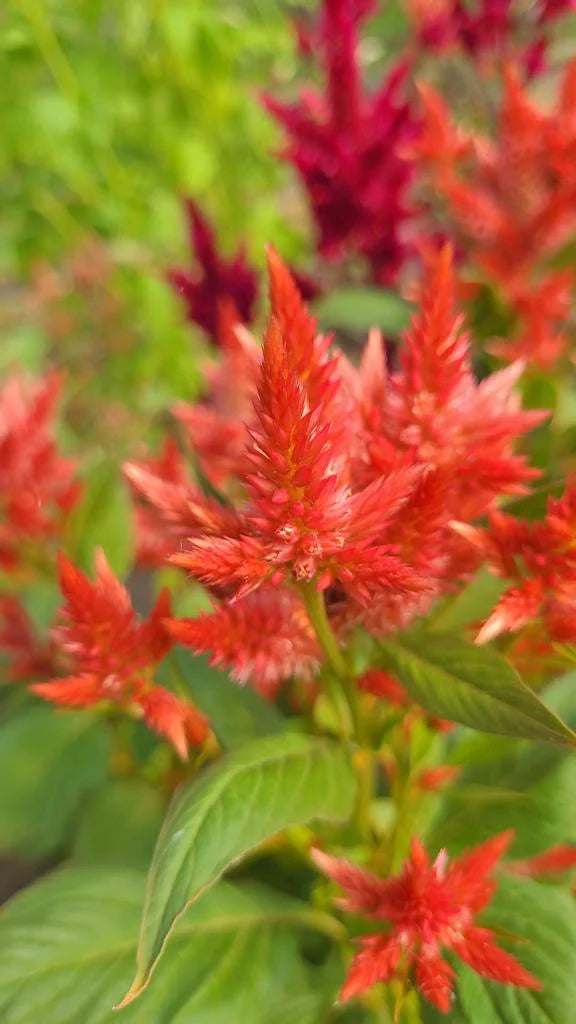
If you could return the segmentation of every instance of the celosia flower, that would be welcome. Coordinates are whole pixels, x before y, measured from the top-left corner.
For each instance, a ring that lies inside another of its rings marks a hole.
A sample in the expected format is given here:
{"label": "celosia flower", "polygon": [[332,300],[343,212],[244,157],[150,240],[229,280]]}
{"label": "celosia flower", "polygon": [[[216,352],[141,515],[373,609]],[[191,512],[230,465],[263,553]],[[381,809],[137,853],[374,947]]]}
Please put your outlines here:
{"label": "celosia flower", "polygon": [[215,609],[210,613],[202,613],[197,618],[168,621],[167,627],[175,641],[190,647],[197,653],[211,653],[210,664],[228,669],[233,678],[242,684],[249,682],[265,696],[273,696],[282,682],[292,676],[297,676],[305,681],[311,679],[319,667],[321,655],[317,640],[302,603],[295,594],[285,589],[267,587],[236,602]]}
{"label": "celosia flower", "polygon": [[408,68],[402,61],[394,66],[373,95],[363,90],[357,55],[358,28],[375,6],[372,0],[323,0],[319,23],[314,34],[314,51],[319,55],[324,81],[324,94],[307,87],[295,104],[283,103],[270,96],[265,97],[266,106],[283,126],[289,138],[285,156],[295,167],[306,190],[318,231],[318,248],[327,259],[339,260],[347,255],[361,255],[367,260],[373,279],[385,284],[394,281],[412,245],[405,237],[411,215],[408,196],[414,173],[413,168],[400,151],[416,130],[416,119],[404,92]]}
{"label": "celosia flower", "polygon": [[366,603],[375,590],[390,588],[400,593],[423,589],[424,581],[395,555],[385,540],[386,529],[407,502],[420,473],[416,467],[402,467],[353,494],[349,485],[345,443],[349,432],[333,414],[342,405],[343,381],[337,376],[337,361],[329,357],[326,341],[314,335],[314,326],[293,285],[286,287],[287,272],[275,258],[271,258],[271,319],[265,340],[246,462],[249,469],[244,478],[249,499],[243,511],[243,526],[237,536],[189,537],[187,549],[171,559],[208,585],[232,584],[241,597],[267,582],[313,582],[321,590],[335,582],[361,602]]}
{"label": "celosia flower", "polygon": [[451,951],[482,976],[498,982],[538,990],[541,983],[512,956],[497,945],[490,929],[475,924],[474,917],[488,905],[496,888],[489,876],[510,843],[512,833],[505,832],[480,845],[470,852],[450,861],[443,850],[431,864],[420,840],[413,839],[410,857],[399,875],[383,879],[346,861],[329,856],[316,849],[312,854],[316,866],[345,890],[345,899],[339,902],[343,909],[388,924],[389,930],[366,935],[361,940],[361,949],[352,962],[342,993],[343,1001],[355,997],[378,982],[386,982],[409,969],[421,994],[442,1012],[449,1012],[455,971],[442,956],[443,949]]}
{"label": "celosia flower", "polygon": [[220,533],[224,530],[234,533],[239,527],[239,522],[233,510],[206,495],[189,480],[181,453],[173,442],[168,440],[160,457],[129,462],[124,465],[124,472],[134,496],[137,527],[137,560],[140,565],[153,567],[163,564],[179,542],[196,529],[208,535]]}
{"label": "celosia flower", "polygon": [[[501,59],[521,47],[523,63],[528,75],[543,70],[545,53],[548,41],[545,32],[547,24],[574,6],[572,0],[556,0],[552,3],[542,2],[529,7],[512,0],[478,0],[473,6],[461,0],[410,0],[409,5],[419,40],[426,49],[459,50],[476,58],[492,55]],[[531,40],[528,45],[520,45],[527,38]]]}
{"label": "celosia flower", "polygon": [[421,139],[413,143],[411,152],[432,170],[433,183],[449,212],[457,238],[466,254],[469,265],[500,290],[517,320],[511,344],[499,349],[508,359],[520,354],[546,367],[567,348],[560,327],[574,274],[570,271],[551,272],[545,261],[560,251],[576,231],[576,120],[573,115],[576,98],[576,60],[567,67],[555,110],[547,111],[533,103],[513,66],[505,67],[504,88],[494,139],[470,135],[466,142],[452,123],[444,102],[428,87],[421,90],[424,103],[424,128]]}
{"label": "celosia flower", "polygon": [[330,339],[319,334],[286,268],[274,253],[270,254],[271,316],[261,359],[256,363],[252,341],[236,336],[241,362],[241,420],[230,418],[245,440],[236,435],[233,450],[218,434],[218,409],[212,417],[214,445],[222,445],[221,470],[227,494],[237,502],[234,508],[198,503],[207,520],[190,521],[190,496],[140,471],[131,479],[165,520],[169,515],[179,531],[189,522],[188,538],[172,559],[219,596],[243,597],[263,585],[312,583],[325,592],[329,616],[338,631],[359,623],[374,634],[403,626],[477,566],[478,554],[449,528],[457,513],[470,521],[485,513],[502,493],[522,493],[535,473],[513,449],[513,440],[544,418],[539,411],[523,412],[512,390],[520,365],[477,383],[472,370],[467,338],[455,306],[451,253],[446,249],[430,258],[421,301],[421,310],[406,335],[399,371],[388,373],[380,340],[372,335],[359,371],[330,350]]}
{"label": "celosia flower", "polygon": [[54,644],[42,642],[38,636],[31,620],[22,604],[16,597],[0,594],[0,657],[7,660],[8,678],[13,681],[23,681],[52,676],[56,670],[57,654]]}
{"label": "celosia flower", "polygon": [[8,379],[0,391],[0,567],[9,570],[16,569],[24,559],[21,547],[29,541],[45,541],[58,535],[66,515],[79,497],[79,487],[74,478],[75,466],[72,460],[64,458],[59,454],[54,438],[54,414],[61,387],[60,378],[53,374],[40,381],[18,374]]}
{"label": "celosia flower", "polygon": [[[188,199],[185,203],[190,249],[197,266],[191,270],[181,267],[170,268],[167,273],[168,281],[184,301],[188,320],[201,326],[214,344],[223,345],[229,330],[229,323],[231,316],[240,323],[251,323],[258,297],[259,287],[257,271],[249,265],[243,246],[228,261],[218,252],[214,229],[195,201]],[[309,275],[293,272],[305,297],[311,299],[320,293],[320,285]]]}
{"label": "celosia flower", "polygon": [[559,642],[576,643],[576,549],[574,543],[576,524],[576,487],[570,483],[561,499],[550,499],[544,521],[533,523],[518,520],[499,511],[492,512],[487,529],[455,522],[452,527],[481,552],[493,572],[512,581],[513,585],[506,590],[478,634],[477,642],[484,643],[504,632],[514,632],[539,618],[550,637]]}
{"label": "celosia flower", "polygon": [[196,271],[182,268],[173,268],[168,271],[168,280],[185,301],[188,319],[202,327],[214,343],[219,343],[221,325],[220,319],[222,301],[232,301],[240,319],[246,322],[251,320],[257,295],[257,278],[255,272],[248,265],[242,248],[231,260],[226,260],[218,253],[213,229],[194,201],[187,199],[185,206],[188,223],[190,250],[197,263]]}
{"label": "celosia flower", "polygon": [[422,290],[419,311],[403,339],[398,372],[388,372],[382,342],[373,334],[358,372],[348,368],[348,378],[355,394],[361,425],[361,442],[355,450],[352,468],[353,479],[364,486],[405,464],[425,467],[406,506],[390,525],[386,536],[401,556],[424,575],[430,587],[427,596],[416,595],[412,602],[383,593],[362,614],[362,624],[374,633],[404,626],[416,614],[423,614],[434,599],[475,567],[479,558],[458,539],[454,544],[445,529],[452,516],[471,521],[484,514],[502,493],[524,493],[527,484],[537,473],[528,466],[526,458],[513,452],[513,440],[542,421],[546,414],[538,411],[523,411],[512,388],[523,367],[518,363],[477,383],[472,366],[468,338],[455,303],[455,285],[450,248],[446,247],[430,259]]}
{"label": "celosia flower", "polygon": [[170,741],[181,758],[186,759],[189,744],[202,744],[208,731],[205,717],[190,704],[153,683],[153,671],[172,646],[172,640],[164,625],[171,612],[168,592],[161,593],[149,618],[141,623],[137,621],[127,590],[112,573],[103,554],[98,552],[96,558],[96,579],[94,584],[62,554],[59,560],[60,583],[66,603],[63,615],[64,623],[55,633],[55,643],[71,662],[71,675],[31,686],[31,690],[45,699],[71,707],[87,707],[107,702],[137,717],[142,717],[148,725]]}

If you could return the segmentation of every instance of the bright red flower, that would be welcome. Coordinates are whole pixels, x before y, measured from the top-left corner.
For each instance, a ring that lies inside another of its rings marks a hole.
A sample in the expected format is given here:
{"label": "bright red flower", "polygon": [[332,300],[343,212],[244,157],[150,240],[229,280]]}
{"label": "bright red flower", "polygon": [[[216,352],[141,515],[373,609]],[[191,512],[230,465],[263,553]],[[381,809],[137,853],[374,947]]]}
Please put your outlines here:
{"label": "bright red flower", "polygon": [[[513,0],[479,0],[472,5],[461,0],[410,0],[409,6],[420,43],[428,53],[431,49],[450,50],[460,50],[476,59],[491,56],[501,59],[521,48],[523,64],[529,76],[543,70],[545,54],[548,41],[545,31],[547,25],[573,6],[572,0],[560,0],[550,3],[544,2],[527,9]],[[525,39],[530,39],[529,45],[521,45]]]}
{"label": "bright red flower", "polygon": [[166,626],[176,642],[189,646],[197,653],[211,653],[210,664],[228,669],[233,678],[242,684],[249,683],[265,696],[273,696],[283,681],[294,675],[305,680],[311,679],[320,666],[321,654],[315,634],[302,603],[295,593],[282,588],[263,588],[257,592],[231,604],[216,608],[210,613],[201,613],[197,618],[169,621]]}
{"label": "bright red flower", "polygon": [[67,514],[79,496],[79,486],[74,477],[76,464],[59,454],[54,437],[54,418],[61,387],[61,379],[53,373],[41,381],[19,374],[8,379],[0,391],[0,567],[13,571],[24,559],[22,544],[31,541],[45,541],[58,535]]}
{"label": "bright red flower", "polygon": [[184,301],[188,319],[202,327],[214,343],[220,343],[221,327],[221,303],[232,301],[242,322],[251,322],[258,289],[256,273],[248,265],[244,251],[240,249],[232,259],[226,260],[218,253],[213,229],[194,201],[188,198],[185,203],[191,253],[197,264],[196,270],[190,271],[184,268],[171,268],[167,275],[169,282]]}
{"label": "bright red flower", "polygon": [[352,999],[377,983],[392,980],[401,964],[413,971],[416,984],[424,997],[443,1012],[449,1012],[454,972],[442,956],[442,949],[450,950],[482,976],[501,983],[534,989],[540,989],[540,982],[511,955],[496,945],[492,931],[475,925],[473,918],[489,904],[496,886],[489,876],[511,841],[512,833],[505,832],[482,844],[469,853],[450,861],[443,850],[432,864],[419,840],[413,839],[410,857],[399,875],[384,880],[350,863],[314,849],[312,856],[317,866],[345,890],[345,899],[339,902],[343,909],[388,924],[390,931],[365,936],[349,970],[342,994],[342,1000]]}
{"label": "bright red flower", "polygon": [[307,193],[318,230],[320,251],[328,259],[338,260],[347,255],[361,255],[366,259],[373,279],[384,284],[394,281],[412,245],[405,238],[411,215],[408,194],[414,175],[413,167],[400,151],[416,130],[416,118],[404,94],[408,68],[406,63],[396,63],[373,95],[363,89],[357,55],[358,33],[361,24],[374,9],[373,0],[323,0],[319,22],[312,34],[314,52],[318,55],[325,85],[323,94],[307,87],[295,104],[284,103],[266,95],[266,106],[283,126],[290,140],[285,155],[295,167]]}
{"label": "bright red flower", "polygon": [[172,640],[164,624],[171,612],[168,592],[162,592],[149,618],[141,623],[137,621],[127,590],[112,573],[103,554],[98,552],[96,558],[96,579],[94,584],[62,554],[59,559],[60,584],[66,603],[63,613],[63,623],[55,632],[55,643],[71,660],[71,674],[67,677],[33,685],[30,690],[46,699],[72,707],[87,707],[107,701],[137,717],[143,717],[147,724],[169,740],[183,760],[187,757],[188,743],[202,743],[209,730],[204,716],[184,700],[154,684],[152,672],[172,647]]}
{"label": "bright red flower", "polygon": [[218,534],[224,530],[234,532],[238,526],[237,518],[233,510],[206,495],[189,480],[181,453],[173,442],[167,441],[159,458],[152,458],[124,464],[124,472],[134,496],[138,535],[137,558],[140,565],[156,567],[163,564],[178,545],[194,530],[201,530],[205,535]]}
{"label": "bright red flower", "polygon": [[573,113],[576,100],[576,60],[567,68],[555,109],[545,110],[530,99],[517,71],[511,65],[504,68],[504,89],[493,139],[470,134],[467,140],[450,119],[445,104],[429,86],[421,90],[424,101],[424,132],[412,146],[412,153],[431,170],[435,189],[449,210],[455,235],[472,268],[483,282],[487,280],[502,293],[515,320],[512,339],[506,344],[498,343],[498,352],[508,358],[525,357],[546,368],[565,351],[567,343],[561,329],[574,280],[573,271],[551,272],[547,262],[572,238],[576,229],[576,120]]}
{"label": "bright red flower", "polygon": [[189,537],[187,549],[171,559],[208,585],[234,584],[240,597],[266,583],[314,581],[319,590],[336,582],[360,603],[366,603],[375,590],[390,588],[401,594],[424,589],[424,581],[397,557],[386,541],[386,530],[407,502],[420,474],[416,467],[402,467],[372,482],[361,492],[351,493],[346,447],[348,432],[334,416],[344,392],[344,380],[336,374],[337,363],[328,356],[326,339],[314,336],[314,326],[293,286],[285,288],[285,272],[272,257],[271,318],[265,341],[248,447],[245,456],[247,469],[243,481],[249,496],[243,511],[243,526],[236,535],[209,539],[201,535]]}
{"label": "bright red flower", "polygon": [[456,522],[452,527],[481,552],[493,572],[512,581],[512,585],[502,596],[478,635],[477,642],[484,643],[504,632],[513,632],[539,618],[550,637],[559,642],[576,643],[576,486],[570,481],[562,498],[549,500],[546,514],[542,522],[531,523],[516,519],[498,511],[491,513],[488,528],[483,529]]}

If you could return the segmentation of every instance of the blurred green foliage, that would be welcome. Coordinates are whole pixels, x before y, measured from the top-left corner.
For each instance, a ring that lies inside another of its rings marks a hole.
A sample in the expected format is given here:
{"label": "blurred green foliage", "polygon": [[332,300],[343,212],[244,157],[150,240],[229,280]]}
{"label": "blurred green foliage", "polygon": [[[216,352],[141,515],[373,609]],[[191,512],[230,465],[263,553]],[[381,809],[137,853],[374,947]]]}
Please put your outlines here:
{"label": "blurred green foliage", "polygon": [[294,48],[289,25],[281,4],[251,0],[148,0],[125,0],[119,5],[106,0],[9,0],[4,12],[1,40],[3,66],[1,166],[4,216],[3,259],[9,269],[25,267],[40,256],[57,259],[90,229],[131,254],[135,245],[158,260],[173,256],[182,231],[177,196],[189,192],[204,201],[228,244],[249,230],[249,244],[257,253],[263,241],[272,236],[289,249],[295,247],[294,230],[285,224],[276,204],[276,192],[289,173],[270,157],[278,135],[255,95],[272,73],[280,79],[294,74]]}
{"label": "blurred green foliage", "polygon": [[[132,423],[113,422],[109,434],[128,450],[175,396],[190,397],[197,390],[200,333],[183,323],[180,305],[162,279],[166,265],[189,261],[180,197],[188,193],[196,198],[212,220],[226,250],[245,239],[252,259],[262,265],[265,242],[272,240],[288,260],[300,258],[306,217],[289,169],[275,158],[281,136],[259,102],[259,91],[294,79],[297,60],[291,26],[283,5],[270,0],[126,0],[7,0],[0,21],[3,90],[0,99],[0,196],[4,213],[0,236],[0,328],[3,340],[0,373],[20,363],[38,372],[51,362],[69,372],[84,407],[87,395],[116,401],[131,411]],[[101,314],[102,296],[88,316],[88,302],[66,264],[93,238],[103,247],[109,265],[103,280],[106,293],[119,297],[112,315]],[[46,266],[62,276],[77,305],[64,329],[46,328]],[[85,441],[96,433],[88,402],[74,421],[73,433]],[[110,436],[102,437],[105,450],[113,448]]]}

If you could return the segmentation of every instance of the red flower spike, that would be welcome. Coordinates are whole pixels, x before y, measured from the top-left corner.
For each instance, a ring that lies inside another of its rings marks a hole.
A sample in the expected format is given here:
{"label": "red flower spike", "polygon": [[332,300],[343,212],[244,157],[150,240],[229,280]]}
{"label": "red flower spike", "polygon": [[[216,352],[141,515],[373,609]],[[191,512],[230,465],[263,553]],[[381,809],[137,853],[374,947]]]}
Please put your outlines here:
{"label": "red flower spike", "polygon": [[573,271],[551,272],[549,264],[573,235],[576,227],[576,176],[574,172],[576,149],[576,120],[573,115],[576,74],[576,61],[567,67],[563,88],[554,110],[540,109],[527,94],[518,71],[512,65],[504,66],[505,87],[494,139],[469,137],[467,159],[456,156],[457,129],[450,121],[444,104],[432,91],[425,89],[425,125],[422,140],[413,145],[413,155],[431,167],[434,187],[448,207],[463,249],[479,278],[497,288],[506,301],[514,321],[513,336],[489,347],[508,360],[520,357],[548,369],[566,353],[567,341],[561,330],[566,316],[561,307],[570,301]]}
{"label": "red flower spike", "polygon": [[382,879],[343,860],[331,857],[317,850],[311,852],[318,868],[345,890],[345,899],[339,903],[346,910],[389,924],[389,933],[367,935],[360,940],[361,948],[352,961],[342,994],[342,1000],[353,998],[379,982],[387,982],[394,978],[400,961],[414,972],[414,979],[423,996],[444,1013],[449,1011],[454,973],[441,954],[443,948],[451,950],[481,975],[503,983],[534,989],[540,989],[540,982],[513,957],[495,944],[492,932],[473,923],[474,915],[488,905],[496,884],[488,877],[510,842],[511,833],[505,833],[481,845],[466,855],[449,862],[443,850],[432,864],[418,839],[413,839],[410,857],[399,875]]}
{"label": "red flower spike", "polygon": [[[424,52],[428,53],[432,50],[447,51],[460,51],[477,61],[480,67],[487,58],[502,60],[507,55],[520,49],[523,67],[529,77],[545,69],[545,58],[548,40],[544,30],[548,24],[573,6],[573,0],[561,0],[551,3],[540,3],[532,10],[526,10],[509,0],[479,0],[472,6],[464,0],[410,0],[409,7],[418,40]],[[534,40],[526,45],[526,38]]]}
{"label": "red flower spike", "polygon": [[573,540],[576,528],[576,486],[570,481],[561,500],[550,499],[544,521],[535,523],[522,522],[499,512],[491,513],[488,529],[475,528],[456,522],[452,526],[482,553],[492,571],[511,580],[512,584],[504,593],[477,636],[477,642],[483,643],[505,632],[513,632],[539,618],[549,638],[562,643],[576,643],[576,552]]}
{"label": "red flower spike", "polygon": [[404,238],[410,215],[408,195],[415,171],[401,151],[417,130],[417,122],[409,103],[403,95],[408,68],[405,62],[396,64],[373,94],[363,88],[357,53],[358,34],[362,23],[375,6],[367,0],[323,0],[317,28],[311,33],[322,68],[324,87],[322,94],[307,89],[294,104],[281,103],[268,95],[264,98],[267,108],[283,126],[289,141],[284,155],[294,166],[307,193],[318,230],[320,251],[327,259],[338,260],[348,255],[365,257],[374,280],[384,284],[392,284],[413,246]]}
{"label": "red flower spike", "polygon": [[61,379],[54,373],[41,380],[35,380],[19,373],[8,379],[0,390],[0,566],[7,571],[17,570],[23,560],[21,549],[23,542],[36,541],[44,543],[60,534],[66,515],[79,497],[80,489],[74,478],[75,466],[73,461],[60,457],[54,439],[54,416],[61,389]]}
{"label": "red flower spike", "polygon": [[113,574],[103,554],[98,552],[96,558],[96,578],[93,583],[62,554],[59,559],[60,584],[66,602],[63,614],[64,623],[55,631],[55,645],[70,659],[72,674],[66,677],[32,685],[30,689],[43,698],[71,707],[87,707],[107,701],[131,714],[142,717],[151,727],[170,740],[181,757],[186,758],[188,743],[202,743],[208,732],[206,720],[195,708],[154,684],[153,671],[172,646],[172,640],[164,625],[171,612],[168,592],[162,592],[149,618],[141,623],[137,621],[127,590]]}
{"label": "red flower spike", "polygon": [[369,485],[362,493],[352,494],[348,461],[351,418],[344,419],[342,410],[354,408],[335,360],[328,355],[328,340],[314,335],[314,322],[306,311],[286,269],[274,253],[270,253],[272,313],[264,345],[248,445],[244,457],[245,470],[243,480],[249,499],[244,511],[243,525],[235,534],[212,539],[197,534],[189,539],[186,550],[172,559],[208,585],[232,584],[243,597],[264,583],[315,581],[320,590],[336,582],[359,603],[367,603],[375,589],[409,593],[426,588],[424,579],[398,558],[386,538],[387,528],[408,501],[422,470],[408,465]]}
{"label": "red flower spike", "polygon": [[184,300],[188,319],[202,327],[214,343],[220,343],[221,333],[220,309],[222,301],[232,301],[242,322],[250,322],[257,295],[257,280],[255,272],[249,267],[242,249],[230,260],[226,260],[218,253],[213,229],[194,201],[188,198],[185,205],[189,228],[190,249],[197,262],[196,272],[181,268],[174,268],[168,271],[168,280],[174,289]]}
{"label": "red flower spike", "polygon": [[230,605],[215,609],[212,613],[202,613],[195,619],[169,620],[166,625],[175,641],[191,648],[197,653],[206,652],[211,654],[210,663],[217,667],[225,667],[240,684],[249,683],[265,696],[273,697],[282,681],[294,675],[309,681],[315,674],[322,658],[315,635],[302,604],[293,592],[278,588],[263,588],[259,591]]}

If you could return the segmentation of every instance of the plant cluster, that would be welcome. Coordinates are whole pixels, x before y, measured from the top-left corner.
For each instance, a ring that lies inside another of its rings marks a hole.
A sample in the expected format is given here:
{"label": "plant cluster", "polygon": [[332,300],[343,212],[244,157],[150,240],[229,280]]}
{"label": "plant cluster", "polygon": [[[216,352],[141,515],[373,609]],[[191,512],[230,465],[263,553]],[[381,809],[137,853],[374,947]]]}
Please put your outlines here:
{"label": "plant cluster", "polygon": [[[0,752],[8,797],[0,803],[0,838],[48,873],[14,898],[0,913],[0,1017],[9,1024],[26,1019],[84,1024],[119,1022],[283,1024],[437,1024],[571,1024],[576,996],[575,819],[576,741],[576,520],[573,290],[576,276],[576,60],[563,65],[556,44],[571,3],[410,2],[400,54],[365,70],[362,42],[384,27],[373,0],[322,0],[319,12],[295,24],[306,84],[295,98],[269,86],[260,102],[279,124],[287,146],[281,153],[301,184],[315,235],[307,271],[290,266],[270,244],[265,284],[242,246],[225,255],[197,197],[184,200],[192,263],[166,267],[163,282],[205,341],[202,392],[175,395],[148,438],[137,440],[117,404],[102,394],[86,419],[63,374],[12,372],[0,390],[0,653],[4,675]],[[98,416],[106,439],[126,428],[129,448],[121,482],[98,462]],[[57,321],[51,352],[72,338],[59,282],[43,269]]]}

